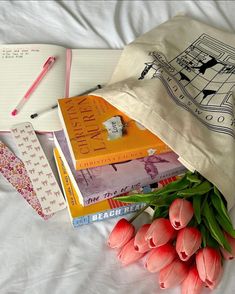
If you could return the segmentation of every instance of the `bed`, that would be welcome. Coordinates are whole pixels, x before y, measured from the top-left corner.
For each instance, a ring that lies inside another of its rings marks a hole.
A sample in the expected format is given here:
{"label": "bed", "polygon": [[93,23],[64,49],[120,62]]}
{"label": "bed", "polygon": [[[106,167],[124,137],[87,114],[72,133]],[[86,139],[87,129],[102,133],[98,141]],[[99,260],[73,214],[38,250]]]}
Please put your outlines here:
{"label": "bed", "polygon": [[[77,229],[73,229],[66,209],[56,213],[49,221],[43,221],[1,175],[0,180],[0,294],[55,294],[74,293],[90,294],[94,293],[121,294],[127,293],[146,294],[161,293],[157,280],[157,275],[149,273],[145,270],[141,261],[127,267],[122,267],[116,257],[116,251],[108,248],[106,244],[107,237],[116,222],[117,218],[82,226]],[[0,1],[0,44],[35,43],[56,44],[71,48],[108,48],[121,49],[137,37],[179,13],[184,13],[197,19],[214,26],[235,33],[235,21],[234,16],[235,2],[231,1],[112,1],[108,0],[98,1]],[[235,293],[235,262],[227,262],[224,267],[223,279],[213,293],[222,293],[230,294]],[[52,135],[40,135],[40,140],[52,166],[54,167]],[[0,139],[5,143],[18,155],[17,150],[10,134],[1,132]],[[143,213],[135,222],[136,227],[150,220],[148,213]],[[170,294],[180,293],[179,287],[164,291]],[[231,209],[231,215],[235,222],[235,210]],[[210,293],[206,288],[203,293]]]}

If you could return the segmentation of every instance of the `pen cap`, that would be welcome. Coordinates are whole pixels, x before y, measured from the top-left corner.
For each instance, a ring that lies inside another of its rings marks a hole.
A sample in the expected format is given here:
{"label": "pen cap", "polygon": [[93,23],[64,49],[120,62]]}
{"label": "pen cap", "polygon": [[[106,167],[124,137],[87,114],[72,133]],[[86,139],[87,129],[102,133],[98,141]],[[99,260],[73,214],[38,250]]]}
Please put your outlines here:
{"label": "pen cap", "polygon": [[43,64],[43,68],[46,67],[50,68],[50,65],[51,67],[54,62],[55,62],[56,58],[54,56],[50,56],[46,61],[44,65]]}

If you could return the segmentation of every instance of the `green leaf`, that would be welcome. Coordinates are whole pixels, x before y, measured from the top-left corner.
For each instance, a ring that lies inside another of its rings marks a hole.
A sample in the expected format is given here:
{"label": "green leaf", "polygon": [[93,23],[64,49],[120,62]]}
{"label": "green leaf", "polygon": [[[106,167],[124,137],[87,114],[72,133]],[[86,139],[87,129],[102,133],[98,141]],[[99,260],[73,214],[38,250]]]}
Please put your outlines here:
{"label": "green leaf", "polygon": [[194,216],[193,218],[192,216],[192,218],[189,222],[187,226],[190,227],[197,227],[198,225],[197,221]]}
{"label": "green leaf", "polygon": [[207,236],[208,232],[205,227],[205,226],[201,224],[199,227],[200,233],[201,231],[202,239],[203,247],[206,247],[207,243]]}
{"label": "green leaf", "polygon": [[191,181],[189,182],[199,184],[203,181],[200,179],[199,179],[198,175],[194,173],[187,173],[186,177],[188,181]]}
{"label": "green leaf", "polygon": [[[205,226],[201,225],[203,226],[201,232],[204,236],[203,245],[205,247],[207,246],[215,248],[219,248],[219,244],[218,243],[211,235],[209,230],[208,225],[206,225],[207,227],[206,229]],[[205,223],[207,222],[204,218]]]}
{"label": "green leaf", "polygon": [[202,223],[201,222],[201,195],[195,195],[193,198],[193,204],[194,214],[198,224]]}
{"label": "green leaf", "polygon": [[217,220],[220,225],[224,231],[225,231],[233,237],[235,237],[235,231],[232,224],[228,219],[223,216],[225,215],[218,215],[217,213],[216,218]]}
{"label": "green leaf", "polygon": [[[160,199],[159,197],[167,196],[171,193],[177,191],[179,191],[187,187],[188,187],[189,183],[186,178],[186,175],[178,180],[170,183],[154,192],[143,194],[135,194],[124,196],[115,197],[114,199],[117,200],[130,203],[131,202],[140,202],[151,203],[156,200]],[[162,201],[159,204],[159,205],[164,205],[164,200],[160,200]],[[157,203],[153,205],[158,205]]]}
{"label": "green leaf", "polygon": [[129,202],[127,203],[138,202],[151,203],[156,197],[157,196],[153,193],[148,193],[144,194],[133,194],[125,196],[122,196],[114,197],[114,199],[123,202]]}
{"label": "green leaf", "polygon": [[153,218],[154,219],[162,217],[164,217],[164,218],[168,216],[168,209],[167,209],[163,207],[156,207],[154,211]]}
{"label": "green leaf", "polygon": [[214,186],[214,190],[213,188],[215,194],[219,197],[221,198],[221,194],[222,195],[219,190],[218,190],[216,186]]}
{"label": "green leaf", "polygon": [[188,187],[190,183],[187,179],[185,174],[185,176],[181,178],[180,179],[170,183],[165,186],[157,191],[155,195],[161,195],[168,194],[170,193],[179,191],[184,189]]}
{"label": "green leaf", "polygon": [[204,205],[204,207],[202,213],[204,216],[206,221],[205,222],[213,238],[224,248],[228,251],[231,252],[231,248],[230,245],[226,239],[215,218],[213,210],[209,207],[208,203],[207,201]]}
{"label": "green leaf", "polygon": [[210,195],[211,201],[216,210],[219,214],[219,215],[223,215],[225,219],[226,218],[230,223],[231,221],[231,220],[226,207],[224,204],[224,203],[219,193],[216,193],[215,190],[216,189],[214,186],[214,193],[211,193]]}
{"label": "green leaf", "polygon": [[153,200],[151,204],[155,206],[167,206],[167,207],[177,198],[178,198],[177,194],[166,194],[162,195],[159,195]]}
{"label": "green leaf", "polygon": [[197,186],[192,188],[187,189],[179,192],[176,194],[179,196],[189,197],[195,195],[201,195],[205,194],[212,189],[213,186],[212,186],[210,182],[206,181],[203,182]]}

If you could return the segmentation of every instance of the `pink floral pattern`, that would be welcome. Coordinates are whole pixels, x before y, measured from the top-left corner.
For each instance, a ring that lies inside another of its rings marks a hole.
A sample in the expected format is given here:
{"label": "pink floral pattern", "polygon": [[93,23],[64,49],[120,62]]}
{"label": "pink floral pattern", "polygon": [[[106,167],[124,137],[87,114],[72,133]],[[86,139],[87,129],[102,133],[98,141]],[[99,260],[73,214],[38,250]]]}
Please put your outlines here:
{"label": "pink floral pattern", "polygon": [[0,172],[7,180],[24,198],[41,217],[45,220],[49,219],[53,215],[45,215],[42,210],[41,206],[34,190],[30,179],[28,175],[23,162],[17,157],[15,155],[4,143],[0,142]]}

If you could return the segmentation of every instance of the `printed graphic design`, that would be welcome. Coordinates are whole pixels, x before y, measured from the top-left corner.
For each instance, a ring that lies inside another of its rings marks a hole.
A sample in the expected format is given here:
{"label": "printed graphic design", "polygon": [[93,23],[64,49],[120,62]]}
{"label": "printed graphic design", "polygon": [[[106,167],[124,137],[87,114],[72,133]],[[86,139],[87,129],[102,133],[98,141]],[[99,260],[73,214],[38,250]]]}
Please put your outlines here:
{"label": "printed graphic design", "polygon": [[46,215],[43,213],[41,205],[37,197],[32,185],[31,181],[25,168],[24,164],[5,144],[0,141],[0,172],[6,179],[23,197],[41,217],[46,220],[50,218],[53,215]]}
{"label": "printed graphic design", "polygon": [[31,124],[27,122],[12,126],[11,132],[20,151],[25,168],[32,183],[33,188],[41,205],[44,214],[49,215],[65,208],[66,204],[63,195],[60,190],[59,186],[56,181],[55,177],[47,159],[38,139]]}
{"label": "printed graphic design", "polygon": [[139,80],[147,78],[153,79],[156,78],[160,79],[166,88],[170,97],[180,106],[189,111],[199,120],[212,131],[226,134],[235,138],[235,118],[234,114],[235,100],[233,97],[235,89],[235,48],[221,42],[205,34],[203,34],[184,51],[169,62],[161,52],[150,52],[149,54],[153,59],[145,63],[145,67],[140,75]]}

